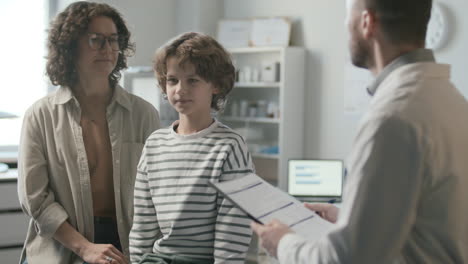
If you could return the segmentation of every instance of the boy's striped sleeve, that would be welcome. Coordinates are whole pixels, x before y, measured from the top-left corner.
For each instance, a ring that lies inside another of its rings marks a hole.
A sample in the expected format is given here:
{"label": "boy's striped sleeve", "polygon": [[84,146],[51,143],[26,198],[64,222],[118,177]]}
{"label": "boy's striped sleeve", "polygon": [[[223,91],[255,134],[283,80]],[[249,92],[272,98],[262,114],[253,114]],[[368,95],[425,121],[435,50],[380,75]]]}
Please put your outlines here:
{"label": "boy's striped sleeve", "polygon": [[[246,254],[250,244],[252,233],[250,226],[251,221],[244,213],[234,206],[220,194],[218,194],[218,214],[215,229],[215,234],[214,253],[215,263],[245,263]],[[238,178],[243,177],[249,173],[253,173],[254,171],[252,160],[243,139],[239,138],[240,139],[232,144],[230,152],[224,164],[223,171],[219,181],[226,181]]]}
{"label": "boy's striped sleeve", "polygon": [[130,255],[131,263],[137,263],[142,259],[143,254],[152,252],[154,243],[160,235],[160,229],[156,220],[156,213],[151,194],[150,187],[148,183],[148,176],[146,166],[146,154],[144,149],[138,166],[134,192],[134,212],[132,228],[129,235]]}

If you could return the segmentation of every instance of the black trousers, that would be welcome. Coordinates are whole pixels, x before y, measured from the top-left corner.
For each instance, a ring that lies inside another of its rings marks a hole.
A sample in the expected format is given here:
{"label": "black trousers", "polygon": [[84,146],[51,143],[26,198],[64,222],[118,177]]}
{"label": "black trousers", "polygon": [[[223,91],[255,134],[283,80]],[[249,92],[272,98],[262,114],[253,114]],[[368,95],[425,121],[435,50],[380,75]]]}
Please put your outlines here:
{"label": "black trousers", "polygon": [[[99,244],[111,244],[117,248],[118,250],[122,252],[122,250],[118,233],[117,222],[113,218],[105,217],[94,217],[94,228],[95,230],[94,235],[95,239],[94,243]],[[27,257],[22,264],[28,264]],[[88,263],[83,263],[86,264]]]}
{"label": "black trousers", "polygon": [[94,217],[94,243],[99,244],[111,244],[117,248],[118,250],[122,252],[122,248],[120,243],[120,239],[118,233],[117,223],[115,219],[108,217]]}

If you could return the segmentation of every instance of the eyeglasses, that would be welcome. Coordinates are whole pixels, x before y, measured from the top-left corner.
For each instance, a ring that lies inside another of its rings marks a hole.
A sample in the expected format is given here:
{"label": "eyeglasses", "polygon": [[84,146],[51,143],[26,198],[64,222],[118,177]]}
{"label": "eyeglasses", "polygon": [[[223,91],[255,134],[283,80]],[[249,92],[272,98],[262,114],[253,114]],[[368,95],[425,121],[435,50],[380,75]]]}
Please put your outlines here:
{"label": "eyeglasses", "polygon": [[94,50],[99,50],[104,48],[106,41],[108,42],[110,46],[113,51],[120,51],[120,44],[121,44],[119,36],[116,34],[114,34],[110,36],[106,36],[102,34],[96,33],[88,33],[88,43],[90,48]]}

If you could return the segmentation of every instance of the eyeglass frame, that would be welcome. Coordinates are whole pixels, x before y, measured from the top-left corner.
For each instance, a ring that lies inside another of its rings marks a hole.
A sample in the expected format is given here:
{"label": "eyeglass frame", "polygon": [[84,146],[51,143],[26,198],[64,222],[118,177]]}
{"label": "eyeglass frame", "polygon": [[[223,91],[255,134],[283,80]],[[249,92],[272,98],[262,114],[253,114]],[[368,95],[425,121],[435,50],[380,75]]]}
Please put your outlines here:
{"label": "eyeglass frame", "polygon": [[[102,50],[106,44],[107,43],[108,43],[112,51],[121,51],[121,48],[122,40],[118,34],[116,33],[112,34],[109,36],[104,35],[104,34],[92,32],[87,32],[88,38],[87,40],[88,44],[89,47],[94,50]],[[100,47],[98,48],[94,48],[91,42],[93,38],[92,37],[93,35],[98,37],[102,37],[103,41],[100,43]],[[117,50],[113,49],[112,45],[113,39],[115,36],[116,38],[118,48]]]}

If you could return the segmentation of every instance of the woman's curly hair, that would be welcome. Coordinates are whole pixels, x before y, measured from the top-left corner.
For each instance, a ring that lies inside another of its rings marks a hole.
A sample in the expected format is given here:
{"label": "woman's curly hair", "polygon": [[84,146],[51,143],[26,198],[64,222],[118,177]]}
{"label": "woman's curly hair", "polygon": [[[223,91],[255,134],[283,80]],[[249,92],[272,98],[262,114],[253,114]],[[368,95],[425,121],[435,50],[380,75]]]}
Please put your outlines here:
{"label": "woman's curly hair", "polygon": [[194,32],[188,32],[180,35],[167,43],[156,51],[153,63],[153,67],[160,87],[165,95],[166,93],[167,71],[167,62],[170,57],[174,57],[178,60],[180,65],[190,62],[195,68],[196,74],[214,85],[219,90],[219,94],[214,94],[212,98],[211,109],[218,111],[223,110],[227,96],[233,88],[235,79],[235,70],[229,53],[213,38],[205,34]]}
{"label": "woman's curly hair", "polygon": [[48,51],[46,67],[46,71],[53,85],[65,86],[70,88],[77,84],[78,80],[78,74],[76,70],[76,59],[79,39],[87,30],[92,19],[99,16],[109,17],[116,25],[120,49],[116,66],[109,76],[109,82],[112,88],[117,84],[121,76],[120,70],[127,68],[127,57],[133,55],[134,51],[134,44],[130,42],[130,33],[120,13],[112,7],[106,4],[83,1],[71,3],[63,12],[58,14],[54,21],[51,24],[48,35],[48,41],[47,45]]}

